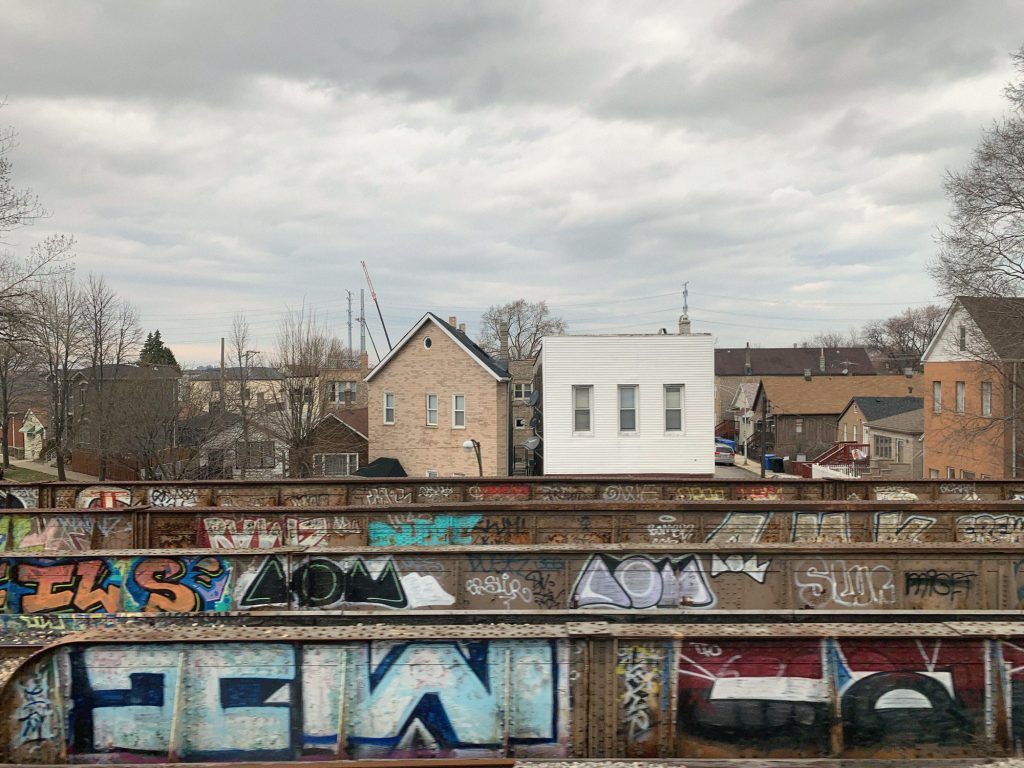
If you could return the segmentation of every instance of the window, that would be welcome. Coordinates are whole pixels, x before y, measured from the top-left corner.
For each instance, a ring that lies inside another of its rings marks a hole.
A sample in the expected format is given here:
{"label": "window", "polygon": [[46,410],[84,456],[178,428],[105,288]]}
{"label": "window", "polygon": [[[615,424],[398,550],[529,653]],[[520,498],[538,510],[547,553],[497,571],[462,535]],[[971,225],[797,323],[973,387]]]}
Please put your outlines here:
{"label": "window", "polygon": [[515,429],[521,429],[526,428],[526,419],[518,416],[515,420]]}
{"label": "window", "polygon": [[327,391],[328,402],[337,404],[344,403],[349,404],[354,401],[356,392],[356,382],[352,381],[333,381],[328,383],[328,393]]}
{"label": "window", "polygon": [[874,443],[875,457],[881,459],[893,459],[893,446],[891,437],[876,435],[874,438]]}
{"label": "window", "polygon": [[982,416],[992,416],[992,382],[981,382],[981,412]]}
{"label": "window", "polygon": [[955,409],[956,413],[964,413],[965,409],[965,394],[966,386],[964,381],[957,381],[955,384]]}
{"label": "window", "polygon": [[302,410],[303,406],[313,405],[313,393],[311,385],[306,387],[295,387],[289,389],[289,404],[291,410]]}
{"label": "window", "polygon": [[633,385],[627,385],[618,387],[619,411],[619,429],[623,432],[635,432],[637,428],[637,386]]}
{"label": "window", "polygon": [[855,422],[852,426],[852,442],[856,443],[858,440],[858,426]]}
{"label": "window", "polygon": [[961,470],[961,479],[966,480],[975,480],[975,473],[964,470]]}
{"label": "window", "polygon": [[244,467],[248,469],[261,468],[272,468],[276,465],[275,444],[273,440],[264,441],[238,441],[235,446],[236,468]]}
{"label": "window", "polygon": [[939,470],[937,469],[929,469],[929,479],[939,479]]}
{"label": "window", "polygon": [[843,442],[847,442],[848,440],[848,424],[844,422],[843,427],[843,439],[842,437]]}
{"label": "window", "polygon": [[[682,385],[666,385],[664,388],[665,422],[665,430],[668,432],[681,432],[683,427],[682,412],[682,405],[683,389]],[[745,421],[749,422],[749,417],[744,417]]]}
{"label": "window", "polygon": [[265,402],[265,396],[263,392],[256,392],[256,404],[258,409],[264,408]]}
{"label": "window", "polygon": [[803,418],[797,418],[794,420],[795,432],[799,434],[803,432]]}
{"label": "window", "polygon": [[438,396],[435,394],[426,394],[426,424],[429,426],[438,426]]}
{"label": "window", "polygon": [[453,428],[464,428],[466,424],[465,404],[465,395],[459,394],[453,395],[452,424]]}
{"label": "window", "polygon": [[591,432],[591,416],[592,386],[575,386],[572,388],[573,394],[573,432]]}
{"label": "window", "polygon": [[958,345],[959,350],[963,351],[967,349],[967,332],[966,326],[960,325],[958,329],[959,334]]}
{"label": "window", "polygon": [[904,463],[905,459],[905,449],[906,441],[901,439],[894,439],[894,460],[898,463]]}
{"label": "window", "polygon": [[933,399],[932,407],[933,413],[937,414],[942,412],[942,396],[941,381],[932,381],[932,401]]}
{"label": "window", "polygon": [[513,385],[513,399],[529,399],[532,394],[533,389],[531,383],[517,383]]}
{"label": "window", "polygon": [[440,473],[436,470],[431,469],[427,469],[425,472],[425,476],[429,478],[435,478],[440,477]]}
{"label": "window", "polygon": [[946,473],[947,479],[955,479],[956,477],[955,469],[951,466],[947,466]]}
{"label": "window", "polygon": [[353,475],[359,468],[359,457],[357,453],[332,453],[328,454],[313,454],[313,475],[319,477],[336,477]]}
{"label": "window", "polygon": [[384,395],[384,407],[383,405],[384,424],[395,424],[395,394],[386,392]]}

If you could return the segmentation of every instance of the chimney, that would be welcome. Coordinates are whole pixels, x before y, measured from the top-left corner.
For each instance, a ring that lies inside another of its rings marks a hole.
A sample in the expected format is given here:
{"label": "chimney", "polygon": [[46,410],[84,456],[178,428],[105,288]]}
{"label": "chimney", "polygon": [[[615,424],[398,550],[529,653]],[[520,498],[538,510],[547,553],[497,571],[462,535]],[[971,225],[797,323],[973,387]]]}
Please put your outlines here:
{"label": "chimney", "polygon": [[457,322],[457,317],[455,316],[449,316],[448,320],[448,324],[454,327],[456,326]]}
{"label": "chimney", "polygon": [[466,327],[465,323],[460,323],[458,326],[459,331],[463,333],[467,332],[466,331]]}
{"label": "chimney", "polygon": [[744,375],[752,375],[752,366],[749,340],[746,344],[744,364]]}
{"label": "chimney", "polygon": [[820,348],[819,365],[819,371],[824,374],[826,370],[826,362],[823,348],[824,347]]}
{"label": "chimney", "polygon": [[499,343],[498,362],[507,365],[510,357],[509,348],[509,326],[507,322],[502,321],[499,326]]}
{"label": "chimney", "polygon": [[359,359],[360,371],[366,372],[369,370],[368,357],[368,352],[364,350],[360,354]]}

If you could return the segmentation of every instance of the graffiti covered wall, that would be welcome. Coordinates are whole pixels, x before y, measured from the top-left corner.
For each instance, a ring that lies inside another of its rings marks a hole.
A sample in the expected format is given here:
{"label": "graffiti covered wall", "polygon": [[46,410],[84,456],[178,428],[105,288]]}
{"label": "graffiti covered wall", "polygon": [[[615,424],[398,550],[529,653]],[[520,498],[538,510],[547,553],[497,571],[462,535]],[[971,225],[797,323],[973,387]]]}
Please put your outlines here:
{"label": "graffiti covered wall", "polygon": [[286,760],[323,757],[363,758],[497,755],[508,752],[557,758],[566,754],[568,712],[566,646],[553,640],[390,641],[335,643],[251,643],[71,646],[27,667],[9,684],[11,699],[6,713],[7,751],[17,763],[44,760],[91,762]]}
{"label": "graffiti covered wall", "polygon": [[904,610],[1017,610],[1024,602],[1024,560],[996,553],[954,558],[941,553],[919,553],[913,557],[848,551],[813,557],[802,552],[752,554],[748,551],[696,552],[592,551],[517,553],[482,550],[454,553],[410,550],[399,553],[192,553],[106,557],[99,553],[51,557],[15,556],[0,558],[0,614],[73,614],[254,611],[263,610],[432,610],[521,611],[581,609],[621,610],[711,609]]}
{"label": "graffiti covered wall", "polygon": [[677,758],[951,758],[1013,754],[1023,747],[1020,718],[1024,645],[1012,639],[923,635],[872,638],[843,636],[738,637],[612,638],[595,634],[563,638],[337,641],[79,642],[58,646],[22,664],[6,686],[0,706],[0,759],[21,763],[210,761],[499,756]]}

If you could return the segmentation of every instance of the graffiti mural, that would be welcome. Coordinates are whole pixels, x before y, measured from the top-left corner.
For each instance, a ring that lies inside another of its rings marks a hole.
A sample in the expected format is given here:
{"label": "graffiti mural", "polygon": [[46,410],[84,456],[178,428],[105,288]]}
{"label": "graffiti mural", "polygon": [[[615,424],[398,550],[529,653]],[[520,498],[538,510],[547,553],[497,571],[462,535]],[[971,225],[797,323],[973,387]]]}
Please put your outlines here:
{"label": "graffiti mural", "polygon": [[959,542],[972,543],[1015,544],[1024,542],[1024,516],[1007,514],[997,515],[984,513],[958,517],[956,521],[955,540]]}
{"label": "graffiti mural", "polygon": [[123,508],[131,505],[131,492],[123,488],[110,486],[89,486],[78,493],[75,506],[79,508]]}
{"label": "graffiti mural", "polygon": [[32,515],[8,515],[0,518],[0,550],[15,551],[84,551],[99,548],[131,548],[133,541],[132,519],[127,515],[109,514],[76,515],[70,514],[36,514]]}
{"label": "graffiti mural", "polygon": [[669,656],[669,649],[653,645],[625,645],[619,647],[616,670],[619,677],[620,695],[620,718],[619,731],[625,742],[628,756],[645,756],[656,757],[658,753],[656,736],[662,725],[663,714],[669,710],[670,668],[666,661]]}
{"label": "graffiti mural", "polygon": [[794,571],[794,582],[798,592],[798,600],[807,608],[865,608],[878,609],[894,606],[898,599],[891,566],[886,564],[874,564],[848,563],[842,559],[819,558],[797,564]]}
{"label": "graffiti mural", "polygon": [[644,555],[634,555],[620,558],[608,555],[593,555],[584,567],[573,589],[570,605],[577,608],[602,607],[642,609],[658,607],[685,607],[706,608],[715,605],[715,595],[708,587],[700,560],[695,554],[672,559],[668,557],[654,558]]}
{"label": "graffiti mural", "polygon": [[185,761],[287,760],[332,755],[353,758],[497,755],[509,750],[519,754],[556,757],[566,754],[567,689],[565,647],[552,640],[355,642],[330,644],[296,643],[218,643],[73,646],[54,653],[52,663],[66,682],[69,699],[58,702],[46,681],[44,666],[25,669],[15,682],[14,713],[20,727],[8,747],[22,759],[34,757],[33,742],[52,738],[66,721],[66,757],[77,761],[136,762],[172,757]]}
{"label": "graffiti mural", "polygon": [[125,566],[124,561],[106,558],[60,558],[56,559],[36,559],[0,560],[0,605],[6,613],[110,613],[119,610]]}
{"label": "graffiti mural", "polygon": [[388,515],[386,521],[371,521],[368,526],[369,546],[440,546],[450,544],[474,544],[472,532],[481,519],[481,515],[399,515]]}

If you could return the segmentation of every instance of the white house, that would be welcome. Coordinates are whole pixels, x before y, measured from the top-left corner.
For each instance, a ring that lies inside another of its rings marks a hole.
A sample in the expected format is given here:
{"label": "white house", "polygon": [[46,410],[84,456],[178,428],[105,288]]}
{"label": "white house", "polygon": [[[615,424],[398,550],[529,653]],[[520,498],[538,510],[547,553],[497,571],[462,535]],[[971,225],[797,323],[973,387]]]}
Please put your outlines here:
{"label": "white house", "polygon": [[689,334],[689,321],[680,320],[680,335],[545,336],[538,362],[543,422],[543,474],[674,473],[704,475],[714,474],[714,361],[713,338],[708,334]]}

